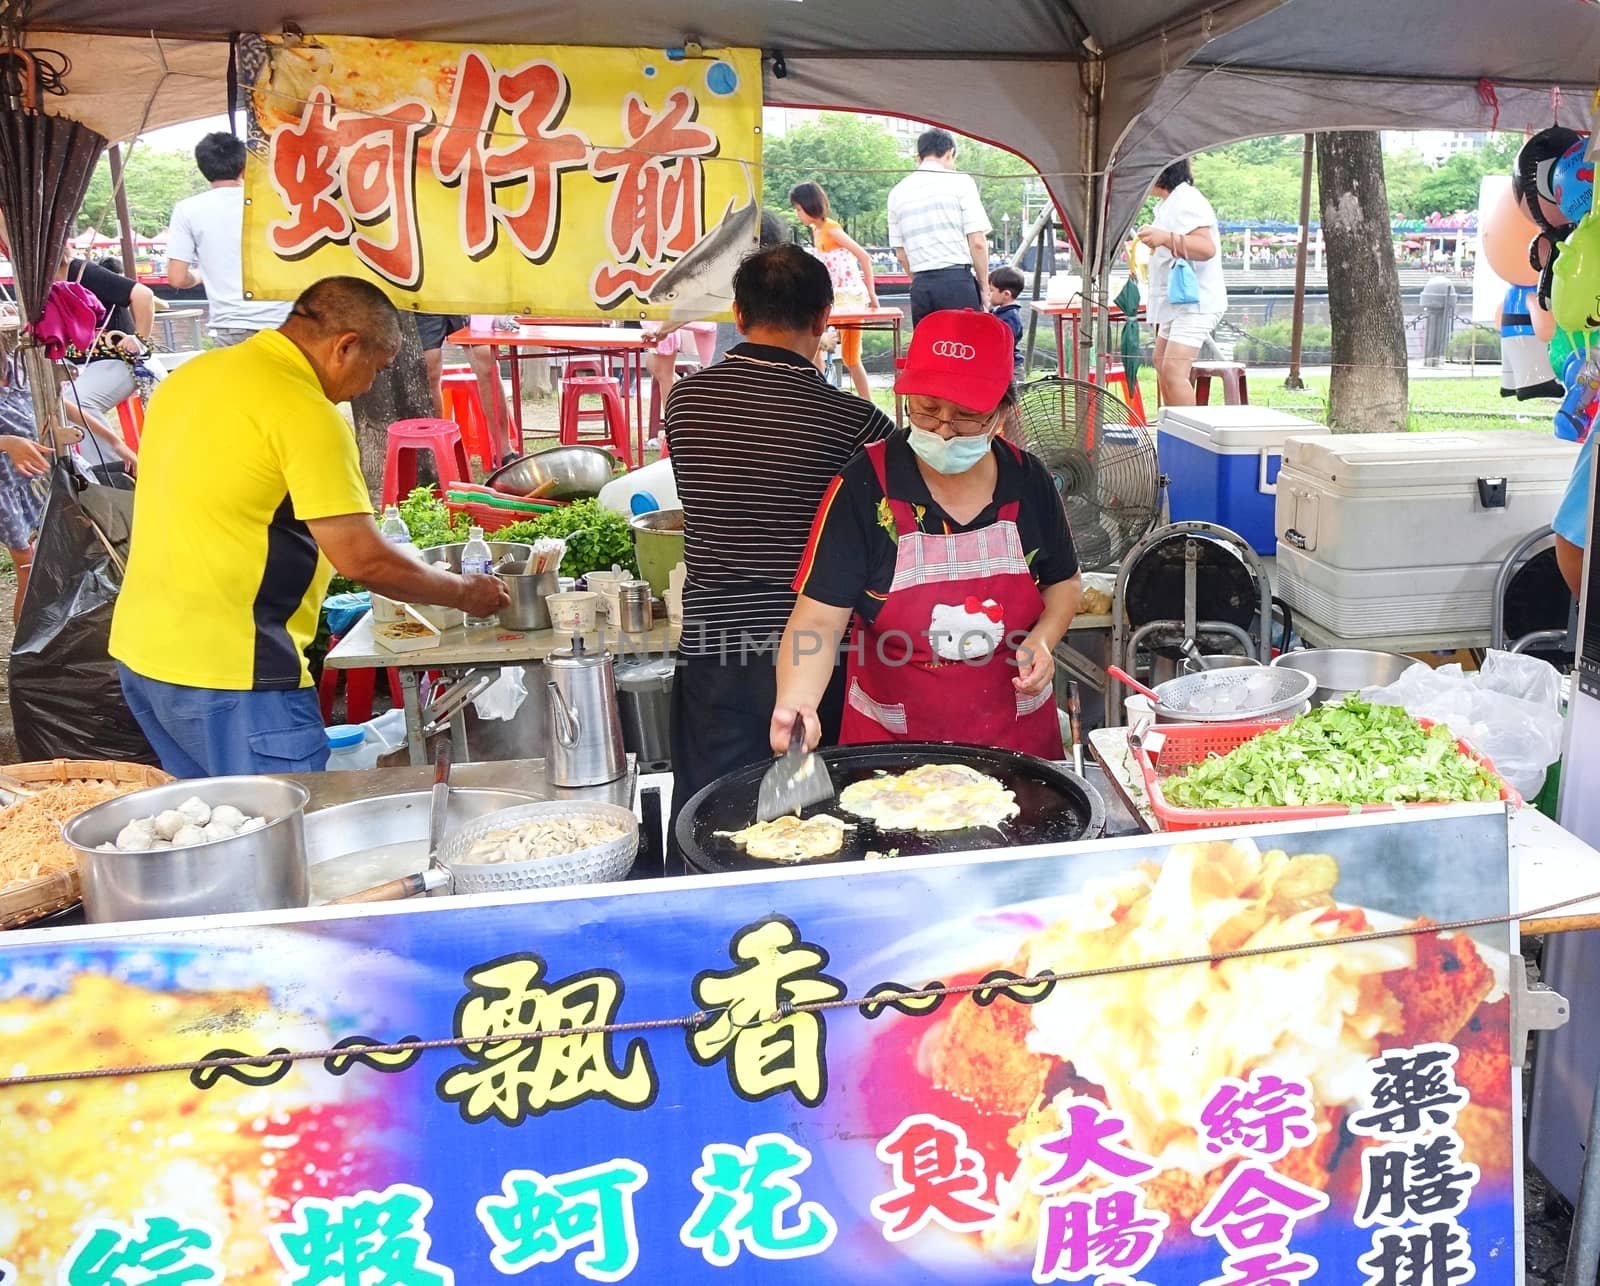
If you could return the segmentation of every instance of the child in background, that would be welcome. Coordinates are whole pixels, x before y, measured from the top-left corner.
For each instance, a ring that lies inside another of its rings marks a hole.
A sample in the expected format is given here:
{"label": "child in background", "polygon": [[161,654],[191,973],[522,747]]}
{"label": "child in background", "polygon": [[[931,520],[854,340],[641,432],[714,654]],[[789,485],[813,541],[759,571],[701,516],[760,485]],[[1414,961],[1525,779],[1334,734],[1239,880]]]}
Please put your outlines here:
{"label": "child in background", "polygon": [[[870,256],[830,216],[830,207],[825,191],[815,182],[804,182],[790,189],[789,199],[798,218],[812,230],[818,256],[828,269],[834,289],[836,311],[845,312],[879,307]],[[870,388],[862,361],[862,332],[855,328],[846,328],[840,332],[840,355],[859,397],[870,401]]]}
{"label": "child in background", "polygon": [[989,304],[991,311],[1011,329],[1014,337],[1014,370],[1020,374],[1024,364],[1021,342],[1023,329],[1021,305],[1016,301],[1026,286],[1022,273],[1014,267],[1005,266],[991,271],[989,282]]}

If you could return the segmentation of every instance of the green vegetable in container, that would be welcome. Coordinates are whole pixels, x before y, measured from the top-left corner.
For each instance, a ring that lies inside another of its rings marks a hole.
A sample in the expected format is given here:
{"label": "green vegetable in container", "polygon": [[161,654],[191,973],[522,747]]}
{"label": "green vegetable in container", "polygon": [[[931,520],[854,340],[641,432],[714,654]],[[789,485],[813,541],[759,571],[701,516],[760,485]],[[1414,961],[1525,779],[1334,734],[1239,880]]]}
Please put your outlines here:
{"label": "green vegetable in container", "polygon": [[1256,736],[1223,756],[1211,758],[1162,783],[1164,796],[1175,806],[1202,809],[1247,809],[1314,806],[1489,801],[1500,799],[1502,784],[1474,759],[1462,753],[1449,729],[1442,725],[1425,728],[1399,706],[1374,706],[1352,696],[1341,704],[1322,707],[1278,729]]}
{"label": "green vegetable in container", "polygon": [[567,550],[560,570],[562,575],[577,578],[596,570],[609,570],[615,563],[637,576],[638,570],[631,530],[626,519],[616,513],[602,509],[595,499],[582,499],[534,519],[519,521],[495,532],[493,538],[500,541],[529,542],[537,538],[564,538],[567,542]]}
{"label": "green vegetable in container", "polygon": [[419,548],[427,548],[439,545],[465,542],[468,538],[470,522],[464,515],[453,518],[442,500],[431,486],[415,488],[399,505],[400,516],[406,525],[413,543]]}

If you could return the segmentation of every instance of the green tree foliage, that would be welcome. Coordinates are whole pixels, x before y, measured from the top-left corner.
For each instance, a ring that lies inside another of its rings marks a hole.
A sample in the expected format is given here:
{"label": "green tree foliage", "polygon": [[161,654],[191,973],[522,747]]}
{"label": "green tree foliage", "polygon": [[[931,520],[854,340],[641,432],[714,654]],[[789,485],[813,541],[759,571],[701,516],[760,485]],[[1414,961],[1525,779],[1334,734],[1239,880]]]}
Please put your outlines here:
{"label": "green tree foliage", "polygon": [[[172,208],[178,201],[205,189],[208,184],[196,167],[191,151],[155,150],[136,144],[127,154],[124,174],[130,216],[135,232],[142,236],[154,235],[168,225]],[[78,217],[79,228],[92,227],[109,234],[116,226],[116,215],[108,161],[102,157],[92,178]]]}
{"label": "green tree foliage", "polygon": [[1411,217],[1424,218],[1433,213],[1452,214],[1459,210],[1471,210],[1477,207],[1481,178],[1491,174],[1509,174],[1521,140],[1503,134],[1483,147],[1451,156],[1419,184],[1408,213]]}
{"label": "green tree foliage", "polygon": [[828,194],[835,218],[862,244],[881,244],[886,236],[886,198],[895,181],[914,166],[914,160],[901,154],[894,136],[879,123],[851,113],[830,113],[764,143],[764,203],[782,215],[790,213],[786,195],[792,186],[807,179],[818,182]]}
{"label": "green tree foliage", "polygon": [[1196,155],[1191,164],[1197,188],[1208,197],[1222,222],[1298,222],[1302,136],[1294,135],[1248,140]]}

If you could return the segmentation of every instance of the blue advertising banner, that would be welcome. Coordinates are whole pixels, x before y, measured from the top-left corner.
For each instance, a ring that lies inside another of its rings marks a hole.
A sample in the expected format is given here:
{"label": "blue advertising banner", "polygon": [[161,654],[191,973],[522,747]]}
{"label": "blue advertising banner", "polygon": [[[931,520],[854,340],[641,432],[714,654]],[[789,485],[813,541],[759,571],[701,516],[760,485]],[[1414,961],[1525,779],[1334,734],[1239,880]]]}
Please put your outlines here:
{"label": "blue advertising banner", "polygon": [[1510,910],[1505,813],[1477,805],[1416,814],[1011,852],[366,909],[10,935],[0,954],[0,1282],[427,1286],[504,1281],[721,1283],[1084,1282],[1104,1286],[1236,1286],[1296,1283],[1427,1286],[1515,1282],[1518,1186],[1507,983],[1516,948],[1513,925],[1449,926]]}

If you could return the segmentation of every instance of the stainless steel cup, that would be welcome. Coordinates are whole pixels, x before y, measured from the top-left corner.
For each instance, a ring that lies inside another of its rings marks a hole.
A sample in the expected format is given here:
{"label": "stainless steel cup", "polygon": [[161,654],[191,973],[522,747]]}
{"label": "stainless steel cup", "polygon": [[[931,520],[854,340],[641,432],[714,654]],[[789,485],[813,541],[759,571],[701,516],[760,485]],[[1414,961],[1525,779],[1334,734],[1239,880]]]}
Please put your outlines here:
{"label": "stainless steel cup", "polygon": [[560,579],[555,571],[530,575],[521,570],[527,563],[517,563],[499,573],[499,578],[506,586],[511,599],[498,614],[499,624],[504,628],[521,631],[542,630],[551,628],[551,618],[545,600],[548,595],[558,592]]}

